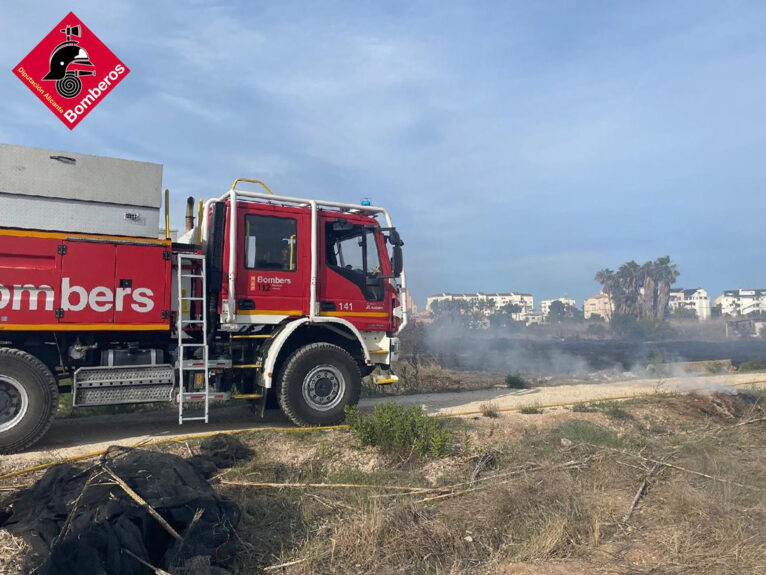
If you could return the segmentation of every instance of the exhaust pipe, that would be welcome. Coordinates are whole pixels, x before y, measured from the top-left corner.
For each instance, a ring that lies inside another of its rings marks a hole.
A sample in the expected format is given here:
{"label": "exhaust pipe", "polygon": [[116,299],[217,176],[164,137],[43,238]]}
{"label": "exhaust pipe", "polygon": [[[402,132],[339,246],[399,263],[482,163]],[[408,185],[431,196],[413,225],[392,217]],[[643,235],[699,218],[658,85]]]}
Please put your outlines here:
{"label": "exhaust pipe", "polygon": [[195,206],[195,198],[191,196],[187,198],[186,212],[185,221],[185,231],[187,232],[191,231],[194,227],[195,218],[194,214]]}

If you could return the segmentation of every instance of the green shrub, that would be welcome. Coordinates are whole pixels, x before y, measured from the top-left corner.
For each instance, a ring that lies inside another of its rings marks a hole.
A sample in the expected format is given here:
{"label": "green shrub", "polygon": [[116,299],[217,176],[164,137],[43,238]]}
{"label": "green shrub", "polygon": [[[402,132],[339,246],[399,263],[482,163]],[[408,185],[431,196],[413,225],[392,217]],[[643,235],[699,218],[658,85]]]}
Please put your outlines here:
{"label": "green shrub", "polygon": [[449,455],[452,451],[454,439],[451,431],[435,418],[428,417],[419,405],[406,407],[393,403],[384,403],[376,406],[372,413],[363,413],[355,408],[346,408],[346,422],[363,445],[371,445],[387,451],[408,453],[414,451],[420,454],[439,457]]}
{"label": "green shrub", "polygon": [[544,411],[536,405],[533,405],[529,406],[525,406],[520,409],[519,412],[523,414],[540,414]]}
{"label": "green shrub", "polygon": [[611,419],[620,420],[626,420],[631,419],[634,417],[621,406],[619,402],[613,401],[609,401],[605,402],[601,402],[594,405],[602,411],[605,415]]}
{"label": "green shrub", "polygon": [[740,364],[738,368],[738,372],[747,372],[760,371],[764,370],[764,363],[758,360],[749,360]]}
{"label": "green shrub", "polygon": [[659,349],[655,348],[649,356],[648,359],[648,365],[656,365],[664,363],[664,357],[662,353]]}
{"label": "green shrub", "polygon": [[606,427],[580,419],[570,419],[559,426],[558,433],[563,437],[575,443],[585,443],[615,447],[621,447],[621,442],[614,431]]}
{"label": "green shrub", "polygon": [[585,403],[579,403],[571,406],[571,411],[579,413],[586,413],[593,412],[597,411],[597,408],[589,404]]}
{"label": "green shrub", "polygon": [[498,408],[495,402],[488,402],[482,403],[480,407],[482,415],[489,418],[499,418]]}
{"label": "green shrub", "polygon": [[757,406],[766,404],[766,390],[756,388],[754,384],[745,389],[740,389],[736,395],[743,401],[748,404]]}
{"label": "green shrub", "polygon": [[507,388],[516,389],[527,389],[529,386],[529,382],[521,376],[517,374],[508,374],[505,379],[505,381]]}

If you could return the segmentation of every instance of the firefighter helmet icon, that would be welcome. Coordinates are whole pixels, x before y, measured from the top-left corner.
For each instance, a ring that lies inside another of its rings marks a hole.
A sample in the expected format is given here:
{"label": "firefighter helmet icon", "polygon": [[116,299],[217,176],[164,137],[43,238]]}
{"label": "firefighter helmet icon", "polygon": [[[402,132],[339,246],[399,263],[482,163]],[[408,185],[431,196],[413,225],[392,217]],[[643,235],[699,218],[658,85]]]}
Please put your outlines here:
{"label": "firefighter helmet icon", "polygon": [[83,88],[79,76],[95,76],[95,70],[70,69],[70,66],[93,66],[85,49],[75,40],[70,39],[74,37],[79,38],[81,34],[80,25],[76,26],[67,26],[59,31],[66,35],[66,40],[58,45],[51,54],[48,74],[41,79],[56,82],[56,89],[59,95],[68,99],[75,98]]}

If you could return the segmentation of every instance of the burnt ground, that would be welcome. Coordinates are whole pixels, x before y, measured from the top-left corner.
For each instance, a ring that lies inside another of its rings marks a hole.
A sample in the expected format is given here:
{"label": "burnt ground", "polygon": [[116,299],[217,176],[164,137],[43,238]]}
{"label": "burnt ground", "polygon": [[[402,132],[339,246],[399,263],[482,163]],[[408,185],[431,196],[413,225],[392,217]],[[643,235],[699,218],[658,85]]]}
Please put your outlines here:
{"label": "burnt ground", "polygon": [[568,374],[612,369],[629,371],[644,368],[655,357],[667,362],[681,362],[723,360],[731,360],[735,366],[751,361],[766,363],[766,339],[701,341],[695,340],[640,341],[609,339],[549,339],[502,337],[461,334],[459,338],[441,338],[430,345],[428,353],[442,365],[449,368],[482,369],[493,371],[519,371],[531,374],[540,373]]}

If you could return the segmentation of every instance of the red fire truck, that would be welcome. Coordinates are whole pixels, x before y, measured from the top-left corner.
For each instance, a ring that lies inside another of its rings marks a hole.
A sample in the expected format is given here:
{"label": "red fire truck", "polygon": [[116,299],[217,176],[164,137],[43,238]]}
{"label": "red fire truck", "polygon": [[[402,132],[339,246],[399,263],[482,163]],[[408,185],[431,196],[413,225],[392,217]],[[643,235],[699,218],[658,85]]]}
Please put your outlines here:
{"label": "red fire truck", "polygon": [[[262,409],[271,393],[285,414],[298,425],[327,425],[342,421],[345,407],[357,403],[364,375],[380,386],[398,381],[389,368],[398,355],[398,333],[408,321],[401,238],[385,208],[273,194],[262,181],[237,179],[226,193],[187,210],[187,232],[175,242],[170,239],[167,190],[165,194],[165,233],[157,235],[161,189],[156,189],[156,173],[151,174],[153,196],[146,192],[144,166],[121,165],[120,160],[0,145],[0,454],[28,448],[46,432],[54,416],[60,393],[71,393],[74,407],[168,401],[177,403],[179,424],[194,420],[208,422],[210,402],[240,399],[260,401]],[[103,201],[105,179],[99,168],[119,177],[120,200]],[[137,185],[140,189],[134,206],[124,200]],[[30,169],[47,175],[29,184]]]}

